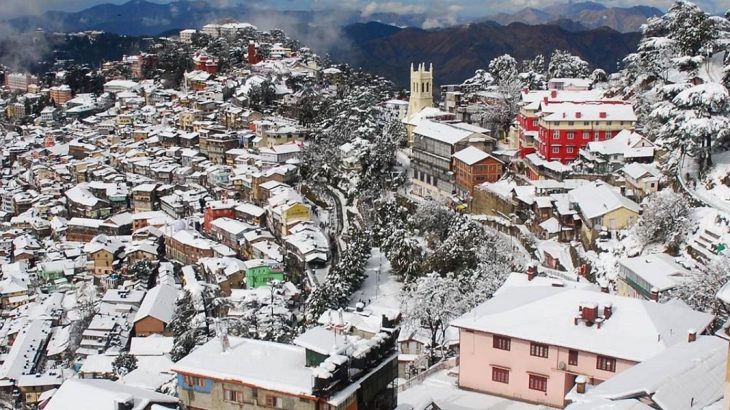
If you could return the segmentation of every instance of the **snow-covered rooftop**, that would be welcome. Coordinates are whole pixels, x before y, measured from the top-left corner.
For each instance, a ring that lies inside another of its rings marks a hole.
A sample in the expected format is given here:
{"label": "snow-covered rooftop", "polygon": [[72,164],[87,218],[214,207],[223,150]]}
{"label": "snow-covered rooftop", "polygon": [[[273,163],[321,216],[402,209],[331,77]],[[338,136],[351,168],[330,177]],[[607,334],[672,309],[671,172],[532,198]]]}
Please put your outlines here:
{"label": "snow-covered rooftop", "polygon": [[[585,351],[633,361],[643,361],[663,351],[672,345],[685,341],[687,337],[687,329],[696,329],[701,332],[713,321],[713,315],[695,311],[674,304],[664,304],[603,293],[577,289],[545,287],[521,287],[508,289],[454,321],[452,325],[462,328],[500,334],[526,340]],[[589,327],[580,322],[574,323],[578,307],[589,302],[599,306],[612,305],[612,316],[603,323],[599,330],[596,325]]]}
{"label": "snow-covered rooftop", "polygon": [[181,373],[186,373],[238,381],[266,389],[294,394],[311,395],[314,379],[311,369],[306,367],[304,348],[286,344],[234,337],[229,336],[230,348],[224,351],[220,340],[216,338],[196,349],[175,364],[172,370]]}

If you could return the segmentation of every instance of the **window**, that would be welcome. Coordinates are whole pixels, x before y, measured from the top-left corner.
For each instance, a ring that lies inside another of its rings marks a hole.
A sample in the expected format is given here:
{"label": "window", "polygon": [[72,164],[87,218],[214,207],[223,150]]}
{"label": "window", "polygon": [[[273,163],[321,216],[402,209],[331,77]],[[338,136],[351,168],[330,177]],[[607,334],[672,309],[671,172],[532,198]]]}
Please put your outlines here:
{"label": "window", "polygon": [[185,384],[192,387],[204,387],[205,385],[205,380],[201,378],[193,376],[185,375],[184,374],[183,379]]}
{"label": "window", "polygon": [[549,347],[548,345],[537,343],[532,342],[530,346],[530,355],[533,356],[539,357],[546,358],[548,357]]}
{"label": "window", "polygon": [[223,391],[224,400],[227,401],[231,402],[242,403],[243,401],[243,392],[235,390],[232,390],[224,388]]}
{"label": "window", "polygon": [[569,121],[568,124],[570,126],[574,126],[574,122],[573,121]]}
{"label": "window", "polygon": [[583,139],[590,139],[590,132],[586,131],[584,132],[583,133]]}
{"label": "window", "polygon": [[576,350],[569,350],[569,356],[568,361],[569,365],[573,365],[574,366],[578,365],[578,351]]}
{"label": "window", "polygon": [[573,153],[574,151],[574,147],[570,146],[569,145],[566,149],[566,152],[569,153]]}
{"label": "window", "polygon": [[529,383],[528,385],[529,389],[534,390],[545,392],[547,391],[547,378],[542,376],[534,375],[529,375]]}
{"label": "window", "polygon": [[572,140],[573,138],[574,140],[575,133],[573,132],[568,132],[567,134],[567,138]]}
{"label": "window", "polygon": [[492,381],[498,382],[501,383],[509,384],[509,371],[505,369],[494,367],[492,367]]}
{"label": "window", "polygon": [[597,358],[597,362],[596,367],[597,369],[611,372],[615,372],[616,364],[615,358],[608,357],[599,355]]}
{"label": "window", "polygon": [[494,335],[493,338],[493,348],[503,350],[507,350],[508,352],[511,348],[511,339],[508,337]]}
{"label": "window", "polygon": [[554,131],[553,132],[553,138],[555,139],[559,139],[560,137],[560,131],[556,130]]}
{"label": "window", "polygon": [[283,402],[282,398],[275,396],[271,395],[267,395],[266,398],[266,405],[269,407],[279,408],[283,408]]}
{"label": "window", "polygon": [[585,126],[589,126],[590,124],[590,122],[586,121],[584,121],[583,124]]}
{"label": "window", "polygon": [[556,154],[560,152],[560,148],[558,146],[554,146],[553,148],[552,146],[552,153]]}

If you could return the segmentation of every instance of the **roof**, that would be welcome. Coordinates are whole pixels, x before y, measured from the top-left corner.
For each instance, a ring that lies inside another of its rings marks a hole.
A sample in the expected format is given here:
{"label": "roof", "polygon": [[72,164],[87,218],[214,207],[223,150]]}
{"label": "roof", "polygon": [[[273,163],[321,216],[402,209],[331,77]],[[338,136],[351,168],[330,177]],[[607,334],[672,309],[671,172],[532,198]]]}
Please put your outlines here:
{"label": "roof", "polygon": [[324,326],[317,326],[308,330],[293,340],[293,344],[323,355],[328,355],[337,351],[337,349],[347,344],[346,335],[340,335],[338,336],[334,330],[325,328]]}
{"label": "roof", "polygon": [[[712,314],[694,311],[678,305],[660,303],[579,289],[544,287],[520,287],[505,290],[454,321],[452,326],[503,335],[521,339],[590,352],[633,361],[643,361],[665,350],[670,346],[685,341],[687,337],[687,329],[696,329],[701,332],[713,321]],[[590,303],[600,306],[612,305],[612,316],[603,323],[600,329],[595,326],[589,327],[582,323],[574,324],[578,306]]]}
{"label": "roof", "polygon": [[609,155],[624,154],[628,151],[634,148],[637,144],[641,143],[648,144],[652,147],[654,146],[640,134],[630,130],[622,130],[612,138],[602,141],[595,141],[589,142],[587,147],[589,151],[599,153],[605,155]]}
{"label": "roof", "polygon": [[[673,257],[664,253],[651,255],[623,258],[618,261],[619,265],[626,268],[645,281],[652,287],[656,288],[660,291],[664,291],[675,287],[686,280],[690,273],[689,271],[674,261]],[[622,272],[620,272],[621,277],[626,275]]]}
{"label": "roof", "polygon": [[723,395],[727,357],[727,341],[715,336],[703,336],[692,342],[680,343],[649,359],[628,369],[600,384],[587,394],[584,401],[587,405],[594,399],[623,400],[645,396],[650,397],[662,410],[676,410],[692,408],[701,409],[721,399]]}
{"label": "roof", "polygon": [[623,207],[639,214],[640,210],[640,206],[635,202],[621,195],[618,191],[607,185],[602,183],[589,183],[581,186],[569,192],[570,201],[578,204],[581,212],[585,218],[590,219],[596,218]]}
{"label": "roof", "polygon": [[452,145],[462,141],[468,138],[475,133],[474,132],[456,128],[447,124],[430,121],[422,121],[413,131],[414,134],[446,143]]}
{"label": "roof", "polygon": [[175,306],[178,295],[178,289],[172,286],[161,284],[149,290],[140,307],[134,319],[135,323],[149,316],[157,319],[165,323],[170,323],[174,314]]}
{"label": "roof", "polygon": [[173,397],[148,390],[130,386],[108,380],[94,379],[70,379],[63,383],[45,408],[45,410],[113,410],[116,401],[122,398],[132,400],[134,404],[131,410],[139,410],[146,409],[151,403],[158,403],[177,404],[178,399]]}
{"label": "roof", "polygon": [[173,337],[167,337],[157,334],[153,334],[146,337],[135,337],[131,338],[131,343],[129,353],[136,356],[154,356],[166,354],[169,354],[173,346]]}
{"label": "roof", "polygon": [[489,154],[473,146],[470,146],[459,151],[451,156],[456,159],[469,165],[475,164],[489,157]]}
{"label": "roof", "polygon": [[542,118],[546,121],[627,121],[632,122],[638,120],[631,104],[598,102],[600,103],[549,103],[549,114]]}
{"label": "roof", "polygon": [[221,340],[215,338],[193,351],[174,365],[172,370],[179,373],[190,373],[204,376],[236,381],[266,389],[293,394],[311,395],[314,377],[311,370],[305,366],[305,349],[298,346],[229,336],[230,348],[223,352]]}

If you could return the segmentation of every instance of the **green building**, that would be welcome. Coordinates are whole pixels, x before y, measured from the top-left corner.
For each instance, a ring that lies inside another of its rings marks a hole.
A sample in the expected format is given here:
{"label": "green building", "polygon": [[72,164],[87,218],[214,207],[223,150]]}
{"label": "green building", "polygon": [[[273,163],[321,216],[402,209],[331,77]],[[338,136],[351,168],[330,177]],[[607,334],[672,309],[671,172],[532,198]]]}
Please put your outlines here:
{"label": "green building", "polygon": [[273,280],[282,281],[284,280],[283,264],[273,260],[257,259],[253,259],[245,262],[246,270],[246,284],[247,288],[258,288],[266,285]]}

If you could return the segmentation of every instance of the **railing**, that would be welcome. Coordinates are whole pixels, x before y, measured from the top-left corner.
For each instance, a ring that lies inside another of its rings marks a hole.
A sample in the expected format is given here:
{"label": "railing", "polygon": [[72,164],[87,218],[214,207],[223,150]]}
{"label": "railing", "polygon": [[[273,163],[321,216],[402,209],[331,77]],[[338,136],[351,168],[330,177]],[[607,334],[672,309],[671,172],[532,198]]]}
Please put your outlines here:
{"label": "railing", "polygon": [[457,358],[450,358],[452,359],[443,360],[435,364],[426,370],[422,372],[416,376],[408,380],[403,384],[398,387],[398,391],[401,392],[406,390],[414,386],[422,383],[425,379],[434,374],[442,370],[449,369],[453,368],[457,366]]}

